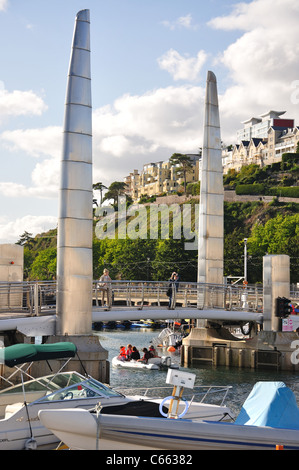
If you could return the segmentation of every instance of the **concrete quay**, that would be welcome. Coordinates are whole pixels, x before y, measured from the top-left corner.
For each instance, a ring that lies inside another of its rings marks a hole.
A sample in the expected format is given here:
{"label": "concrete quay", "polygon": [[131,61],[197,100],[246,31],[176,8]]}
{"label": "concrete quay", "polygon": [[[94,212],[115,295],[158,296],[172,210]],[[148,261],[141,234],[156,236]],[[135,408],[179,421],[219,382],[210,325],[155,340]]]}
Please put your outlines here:
{"label": "concrete quay", "polygon": [[260,331],[254,334],[250,337],[239,338],[232,335],[227,328],[194,328],[188,337],[184,339],[181,354],[181,364],[185,367],[195,367],[201,364],[208,364],[216,367],[221,366],[241,368],[297,371],[299,368],[296,353],[299,343],[299,337],[296,332],[268,331]]}

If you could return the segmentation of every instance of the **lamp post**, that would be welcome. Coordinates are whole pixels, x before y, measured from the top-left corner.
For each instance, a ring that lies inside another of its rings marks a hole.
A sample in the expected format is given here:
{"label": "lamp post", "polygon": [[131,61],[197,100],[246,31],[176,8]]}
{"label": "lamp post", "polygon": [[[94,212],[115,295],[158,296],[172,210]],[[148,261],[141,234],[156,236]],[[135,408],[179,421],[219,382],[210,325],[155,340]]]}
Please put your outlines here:
{"label": "lamp post", "polygon": [[150,261],[150,259],[151,258],[147,257],[147,281],[151,280],[149,278],[149,273],[150,263],[149,265]]}
{"label": "lamp post", "polygon": [[248,285],[247,278],[247,238],[244,238],[244,279],[243,283],[244,291],[241,297],[242,304],[242,308],[245,309],[249,308],[248,307],[248,303],[247,298],[248,300],[247,283]]}
{"label": "lamp post", "polygon": [[244,238],[244,281],[247,282],[247,238]]}

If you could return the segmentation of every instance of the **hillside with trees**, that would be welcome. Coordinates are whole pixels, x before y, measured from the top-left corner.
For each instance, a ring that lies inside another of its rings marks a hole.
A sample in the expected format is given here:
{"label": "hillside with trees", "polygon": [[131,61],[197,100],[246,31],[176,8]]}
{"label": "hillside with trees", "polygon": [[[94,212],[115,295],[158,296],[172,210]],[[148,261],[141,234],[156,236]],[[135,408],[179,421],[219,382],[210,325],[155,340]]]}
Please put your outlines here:
{"label": "hillside with trees", "polygon": [[[264,254],[286,254],[290,256],[291,264],[291,282],[298,282],[299,248],[299,201],[289,203],[281,202],[275,193],[271,202],[266,204],[264,201],[224,203],[224,276],[242,276],[244,272],[244,238],[248,239],[247,246],[248,257],[247,262],[249,283],[262,282],[262,268]],[[102,273],[104,267],[108,267],[112,279],[150,280],[167,280],[173,270],[180,272],[182,281],[197,281],[197,251],[185,250],[185,238],[173,239],[170,222],[170,239],[150,239],[148,221],[147,223],[147,233],[144,239],[139,238],[113,239],[106,238],[100,241],[94,234],[93,247],[93,276],[96,280]],[[235,189],[239,186],[255,186],[262,184],[268,191],[272,188],[293,188],[295,193],[298,189],[298,154],[288,154],[282,162],[262,169],[256,165],[245,167],[238,173],[231,173],[224,176],[225,189]],[[24,275],[26,279],[54,279],[56,275],[56,255],[57,231],[55,229],[34,237],[26,232],[21,236],[18,243],[24,246]],[[199,193],[199,184],[195,183],[186,188],[191,199],[183,204],[198,205],[198,199],[191,197]],[[116,195],[123,192],[123,187],[118,184],[113,186],[111,196],[115,203],[114,207],[117,211]],[[94,225],[100,220],[95,216]],[[127,220],[128,224],[132,217]]]}

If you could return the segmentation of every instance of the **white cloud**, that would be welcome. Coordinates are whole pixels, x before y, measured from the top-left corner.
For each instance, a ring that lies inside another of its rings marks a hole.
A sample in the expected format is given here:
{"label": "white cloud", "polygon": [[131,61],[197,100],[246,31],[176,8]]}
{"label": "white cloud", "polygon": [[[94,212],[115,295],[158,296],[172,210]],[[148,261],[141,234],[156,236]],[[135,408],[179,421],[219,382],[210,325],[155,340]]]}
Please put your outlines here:
{"label": "white cloud", "polygon": [[25,231],[30,232],[34,236],[39,233],[45,232],[56,227],[57,225],[57,218],[50,216],[39,216],[27,215],[12,221],[5,217],[0,218],[0,243],[15,243]]}
{"label": "white cloud", "polygon": [[62,128],[58,126],[49,126],[44,128],[24,129],[18,129],[11,131],[4,131],[0,136],[2,141],[10,151],[22,150],[28,155],[38,158],[42,156],[51,156],[56,159],[60,158],[62,145]]}
{"label": "white cloud", "polygon": [[5,131],[0,135],[0,139],[10,152],[25,152],[25,156],[28,155],[35,158],[39,158],[40,161],[34,165],[32,172],[32,185],[28,187],[24,185],[11,182],[0,182],[0,193],[7,197],[23,197],[50,198],[56,198],[59,184],[60,174],[60,164],[62,149],[62,129],[57,126],[49,126],[49,127],[38,129],[27,129],[25,130],[19,129],[12,131]]}
{"label": "white cloud", "polygon": [[193,19],[191,14],[187,14],[186,16],[182,16],[177,19],[174,21],[170,21],[166,20],[162,22],[163,25],[171,30],[179,29],[181,28],[192,29],[196,29],[199,27],[196,25],[192,24]]}
{"label": "white cloud", "polygon": [[[172,74],[175,80],[184,80],[185,85],[154,89],[141,95],[122,95],[110,105],[95,109],[93,115],[93,170],[94,182],[100,181],[107,185],[116,180],[120,180],[135,169],[141,170],[144,163],[168,159],[174,152],[195,153],[202,144],[202,128],[205,90],[204,85],[195,86],[185,84],[198,79],[207,61],[207,52],[202,50],[194,57],[183,56],[172,49],[158,59],[160,67]],[[292,0],[255,0],[250,3],[239,3],[228,16],[215,18],[209,23],[211,27],[226,30],[240,29],[240,37],[222,52],[218,62],[227,73],[226,90],[222,81],[219,97],[222,139],[227,143],[235,143],[236,131],[242,126],[241,122],[254,115],[258,115],[271,109],[287,111],[289,117],[294,117],[298,125],[299,119],[298,107],[291,103],[294,80],[299,79],[297,61],[299,49],[299,3]],[[49,127],[42,129],[15,130],[3,132],[0,137],[11,150],[24,150],[26,154],[39,159],[32,172],[32,187],[17,186],[12,183],[1,183],[0,190],[2,194],[15,194],[17,190],[22,196],[34,194],[39,197],[56,197],[59,179],[59,163],[62,145],[62,133],[60,127]],[[191,15],[185,17],[185,27],[191,24]]]}
{"label": "white cloud", "polygon": [[[152,161],[167,160],[174,152],[191,153],[196,153],[201,145],[201,139],[203,115],[204,89],[196,86],[186,85],[178,87],[170,87],[153,90],[141,95],[124,95],[120,97],[110,106],[106,106],[93,110],[93,172],[94,182],[100,181],[107,185],[116,180],[121,180],[135,168],[141,171],[143,164]],[[62,149],[62,129],[58,127],[47,127],[40,129],[33,129],[6,131],[0,135],[2,142],[11,151],[23,151],[27,155],[38,159],[33,168],[31,176],[32,184],[27,186],[10,182],[0,183],[0,194],[11,197],[25,197],[48,198],[57,197],[60,177],[60,160]]]}
{"label": "white cloud", "polygon": [[227,30],[235,30],[239,29],[245,31],[250,31],[257,28],[261,25],[272,30],[275,29],[287,28],[287,30],[296,29],[299,10],[299,4],[293,0],[254,0],[249,3],[241,2],[235,5],[232,10],[231,14],[213,19],[209,22],[210,26],[218,29]]}
{"label": "white cloud", "polygon": [[[0,182],[0,194],[6,197],[11,198],[27,198],[32,197],[44,199],[47,198],[56,198],[58,190],[58,180],[55,181],[53,177],[53,171],[51,175],[47,175],[46,171],[41,170],[44,167],[39,167],[41,168],[34,169],[33,174],[37,171],[41,172],[42,179],[38,180],[38,185],[28,186],[28,187],[22,184],[11,182]],[[46,182],[49,181],[49,184]]]}
{"label": "white cloud", "polygon": [[201,71],[204,64],[207,58],[207,54],[202,50],[199,51],[196,57],[192,57],[184,56],[180,55],[176,50],[171,49],[158,59],[158,63],[161,69],[168,71],[172,75],[174,80],[181,80],[193,82],[199,80]]}
{"label": "white cloud", "polygon": [[5,90],[3,82],[1,82],[0,91],[0,119],[10,116],[31,115],[41,115],[47,108],[43,100],[32,91],[25,91],[15,90],[11,92]]}
{"label": "white cloud", "polygon": [[299,116],[298,107],[291,104],[291,98],[293,91],[293,83],[298,77],[299,30],[297,26],[299,21],[299,3],[292,0],[255,0],[250,3],[243,3],[237,4],[229,15],[215,18],[208,24],[215,28],[225,30],[240,30],[244,33],[221,54],[220,63],[226,67],[229,73],[229,85],[220,100],[222,117],[224,128],[228,127],[226,121],[230,120],[231,129],[237,129],[241,127],[240,122],[254,115],[258,115],[271,109],[282,111],[287,111],[287,117],[294,118],[298,124]]}
{"label": "white cloud", "polygon": [[5,11],[7,9],[8,5],[8,0],[0,0],[0,11]]}
{"label": "white cloud", "polygon": [[142,169],[143,164],[152,161],[167,160],[174,152],[189,153],[196,153],[201,144],[201,138],[203,115],[204,88],[186,85],[179,87],[170,87],[153,90],[140,96],[125,95],[116,100],[113,106],[106,106],[95,110],[93,118],[93,147],[94,179],[109,184],[113,181],[122,179],[134,169]]}

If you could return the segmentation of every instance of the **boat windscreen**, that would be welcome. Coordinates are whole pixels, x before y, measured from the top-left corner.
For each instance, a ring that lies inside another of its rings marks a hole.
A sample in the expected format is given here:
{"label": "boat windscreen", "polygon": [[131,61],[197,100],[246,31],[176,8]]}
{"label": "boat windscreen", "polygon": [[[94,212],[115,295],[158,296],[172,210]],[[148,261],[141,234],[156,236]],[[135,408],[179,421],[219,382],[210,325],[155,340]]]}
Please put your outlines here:
{"label": "boat windscreen", "polygon": [[46,396],[36,401],[44,402],[65,400],[87,398],[96,398],[100,400],[104,398],[117,397],[122,397],[123,395],[98,381],[94,379],[90,378],[77,383],[73,383],[69,386],[63,389],[58,390],[51,394],[48,393]]}

